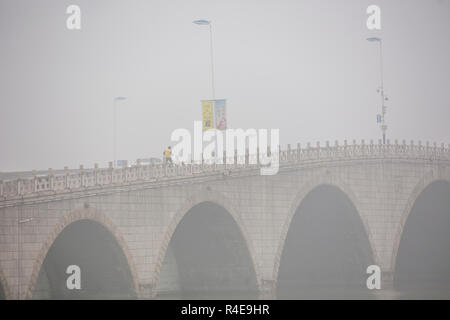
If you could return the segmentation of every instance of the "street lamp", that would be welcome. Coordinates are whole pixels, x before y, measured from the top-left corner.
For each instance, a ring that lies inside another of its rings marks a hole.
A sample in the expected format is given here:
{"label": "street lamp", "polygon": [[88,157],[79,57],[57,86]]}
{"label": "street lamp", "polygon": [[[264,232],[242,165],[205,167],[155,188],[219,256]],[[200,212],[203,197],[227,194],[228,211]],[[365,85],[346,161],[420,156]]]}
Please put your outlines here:
{"label": "street lamp", "polygon": [[212,100],[215,100],[215,93],[214,74],[214,69],[213,50],[213,46],[212,27],[212,21],[205,20],[203,19],[199,19],[201,20],[197,20],[193,21],[194,24],[201,25],[209,25],[210,35],[210,44],[211,72],[212,92]]}
{"label": "street lamp", "polygon": [[388,100],[384,93],[383,76],[383,67],[382,46],[382,39],[377,37],[370,37],[372,38],[367,38],[368,41],[373,42],[377,42],[379,43],[380,65],[380,77],[381,85],[379,90],[376,90],[380,93],[381,99],[381,127],[383,143],[384,145],[386,142],[386,134],[387,126],[385,123],[385,118],[386,110],[385,101]]}
{"label": "street lamp", "polygon": [[114,106],[113,107],[114,111],[113,128],[113,154],[114,160],[113,165],[114,163],[114,169],[116,166],[116,140],[117,120],[117,102],[126,100],[127,98],[122,96],[118,96],[116,97],[115,97],[113,102]]}

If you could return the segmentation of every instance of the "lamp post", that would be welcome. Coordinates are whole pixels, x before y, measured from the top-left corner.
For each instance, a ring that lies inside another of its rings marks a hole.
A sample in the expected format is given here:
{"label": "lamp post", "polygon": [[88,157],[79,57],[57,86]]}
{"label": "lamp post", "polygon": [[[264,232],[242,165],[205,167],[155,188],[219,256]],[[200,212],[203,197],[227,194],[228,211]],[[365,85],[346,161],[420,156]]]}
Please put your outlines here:
{"label": "lamp post", "polygon": [[373,42],[378,42],[379,44],[380,66],[380,79],[381,85],[378,91],[380,93],[381,99],[381,126],[380,126],[382,133],[383,144],[387,143],[386,142],[386,134],[387,126],[385,122],[385,118],[386,110],[385,102],[387,99],[384,92],[383,75],[383,66],[382,45],[382,39],[377,37],[370,37],[372,38],[367,38],[368,41]]}
{"label": "lamp post", "polygon": [[197,20],[193,21],[194,24],[201,25],[207,25],[209,26],[210,36],[210,49],[211,69],[211,75],[212,93],[212,100],[215,100],[215,92],[214,73],[214,67],[213,50],[213,46],[212,27],[212,21],[201,19],[202,20]]}
{"label": "lamp post", "polygon": [[113,156],[114,160],[113,165],[114,169],[116,166],[116,148],[117,122],[117,102],[120,101],[126,100],[128,98],[121,96],[117,96],[119,97],[115,97],[113,101],[114,116],[113,123]]}

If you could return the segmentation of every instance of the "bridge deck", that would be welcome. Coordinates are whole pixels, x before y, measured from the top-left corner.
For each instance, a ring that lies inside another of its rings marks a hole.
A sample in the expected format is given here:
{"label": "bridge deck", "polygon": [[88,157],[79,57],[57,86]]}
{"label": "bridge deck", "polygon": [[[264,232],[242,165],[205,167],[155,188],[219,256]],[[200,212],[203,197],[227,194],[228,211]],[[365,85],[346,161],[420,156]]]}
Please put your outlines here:
{"label": "bridge deck", "polygon": [[[229,176],[242,176],[259,174],[258,155],[249,155],[247,150],[247,156],[239,158],[237,156],[227,159],[227,164],[218,164],[198,163],[169,166],[161,165],[136,165],[124,168],[102,168],[78,169],[52,170],[36,172],[10,173],[2,176],[10,179],[0,180],[0,207],[11,206],[26,200],[36,201],[36,199],[46,200],[54,200],[64,194],[72,194],[79,197],[126,190],[159,187],[176,184],[193,183],[213,179],[219,179]],[[341,147],[336,141],[335,146],[331,146],[327,143],[325,147],[321,147],[318,142],[315,148],[309,145],[302,149],[299,144],[296,149],[291,149],[289,145],[287,149],[279,152],[279,166],[281,170],[285,170],[291,166],[308,166],[331,162],[379,160],[387,159],[394,160],[429,161],[450,161],[450,145],[446,148],[443,143],[439,148],[435,143],[431,147],[428,142],[425,146],[420,143],[407,145],[405,141],[401,144],[383,144],[365,143],[358,144],[354,142],[351,146],[345,142]]]}

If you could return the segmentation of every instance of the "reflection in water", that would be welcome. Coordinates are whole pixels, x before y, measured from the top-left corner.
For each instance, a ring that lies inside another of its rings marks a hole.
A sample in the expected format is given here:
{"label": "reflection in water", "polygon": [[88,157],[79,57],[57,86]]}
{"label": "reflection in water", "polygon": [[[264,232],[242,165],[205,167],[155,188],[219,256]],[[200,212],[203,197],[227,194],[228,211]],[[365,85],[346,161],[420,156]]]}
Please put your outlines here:
{"label": "reflection in water", "polygon": [[284,290],[278,293],[276,298],[282,300],[368,300],[377,299],[372,290],[360,288],[354,288],[345,290],[334,287],[335,288],[323,287],[307,287],[309,288],[304,288],[293,291],[288,291]]}
{"label": "reflection in water", "polygon": [[[344,291],[336,289],[322,288],[310,288],[302,295],[297,293],[294,296],[287,294],[274,297],[267,297],[268,299],[289,300],[319,300],[323,299],[328,300],[422,300],[431,299],[440,300],[444,299],[446,300],[450,299],[450,290],[430,289],[419,291],[401,291],[393,289],[380,290],[356,289]],[[158,294],[156,297],[157,300],[250,300],[259,298],[252,292],[247,293],[239,292],[224,292],[215,294],[186,294],[182,295],[178,293],[168,294]]]}
{"label": "reflection in water", "polygon": [[157,300],[254,300],[258,298],[257,294],[254,292],[243,292],[231,292],[209,293],[189,293],[179,294],[181,293],[158,294],[156,297]]}
{"label": "reflection in water", "polygon": [[402,291],[393,289],[387,290],[381,290],[374,293],[377,299],[403,300],[425,300],[432,299],[439,300],[446,299],[444,300],[450,299],[450,290],[442,290],[438,288],[433,289],[429,288],[428,289],[418,290],[404,290]]}

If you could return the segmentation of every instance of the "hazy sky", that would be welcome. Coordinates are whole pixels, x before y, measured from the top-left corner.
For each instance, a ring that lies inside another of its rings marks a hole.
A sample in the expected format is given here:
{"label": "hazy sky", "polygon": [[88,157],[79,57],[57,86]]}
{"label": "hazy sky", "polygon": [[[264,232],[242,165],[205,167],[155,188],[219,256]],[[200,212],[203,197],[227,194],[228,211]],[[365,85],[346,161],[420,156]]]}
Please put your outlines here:
{"label": "hazy sky", "polygon": [[[231,0],[164,0],[158,1],[66,0],[0,0],[0,171],[7,171],[85,166],[90,167],[97,162],[104,167],[112,157],[113,96],[123,95],[129,98],[118,105],[118,159],[133,159],[160,155],[170,142],[170,133],[177,128],[193,129],[193,120],[201,120],[200,100],[211,98],[208,28],[192,24],[192,20],[202,18],[213,20],[216,82],[216,98],[228,98],[228,125],[233,128],[280,128],[281,145],[331,140],[379,139],[380,131],[375,119],[380,107],[376,89],[379,83],[378,45],[364,40],[371,36],[382,36],[385,70],[385,90],[389,97],[387,118],[388,138],[450,143],[450,0],[343,1]],[[380,5],[382,15],[382,31],[369,31],[366,27],[366,7],[371,4]],[[66,28],[66,8],[71,4],[80,5],[82,15],[82,30],[71,31]]]}

